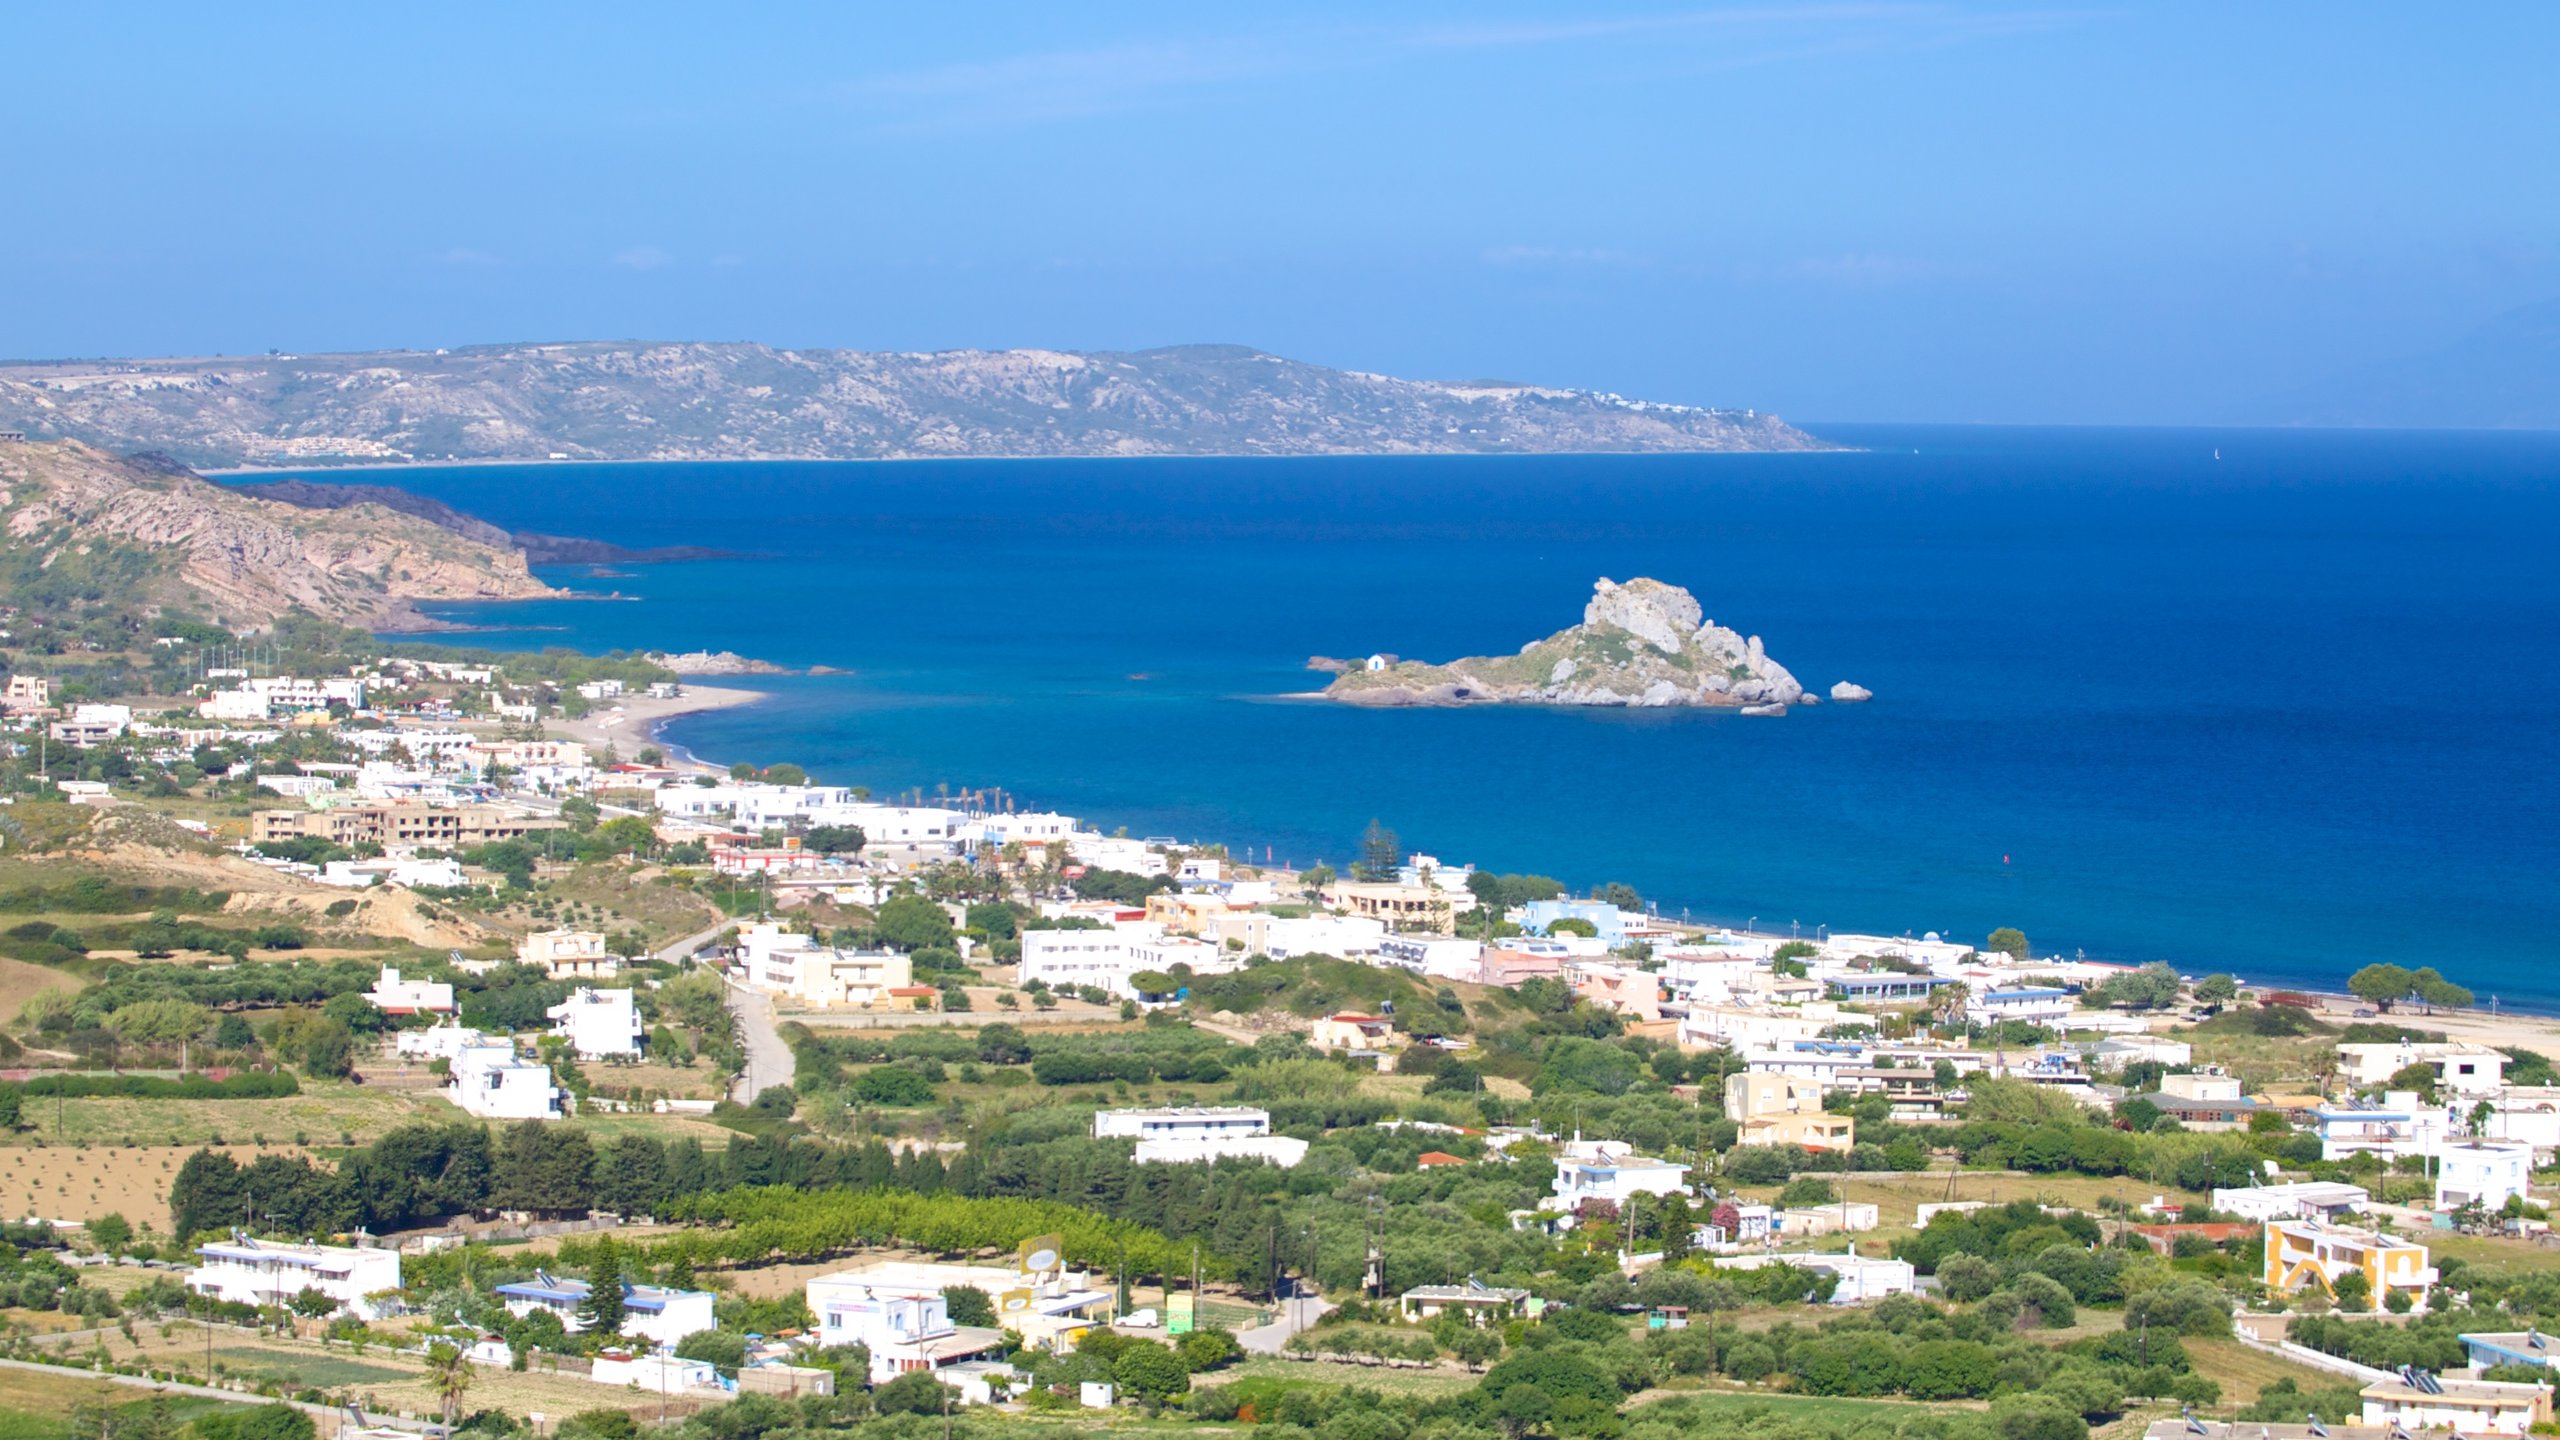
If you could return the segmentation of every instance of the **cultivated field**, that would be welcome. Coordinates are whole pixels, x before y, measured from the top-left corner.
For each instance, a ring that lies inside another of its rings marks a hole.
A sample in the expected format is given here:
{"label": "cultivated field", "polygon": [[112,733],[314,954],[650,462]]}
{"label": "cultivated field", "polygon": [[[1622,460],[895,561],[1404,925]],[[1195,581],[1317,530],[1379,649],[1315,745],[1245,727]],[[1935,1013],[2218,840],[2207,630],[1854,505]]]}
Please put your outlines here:
{"label": "cultivated field", "polygon": [[[49,1144],[0,1146],[0,1217],[85,1221],[116,1212],[135,1225],[165,1230],[170,1221],[169,1194],[177,1169],[198,1146],[63,1146]],[[260,1148],[242,1144],[227,1151],[242,1165],[265,1153],[292,1155],[309,1153],[287,1144]]]}

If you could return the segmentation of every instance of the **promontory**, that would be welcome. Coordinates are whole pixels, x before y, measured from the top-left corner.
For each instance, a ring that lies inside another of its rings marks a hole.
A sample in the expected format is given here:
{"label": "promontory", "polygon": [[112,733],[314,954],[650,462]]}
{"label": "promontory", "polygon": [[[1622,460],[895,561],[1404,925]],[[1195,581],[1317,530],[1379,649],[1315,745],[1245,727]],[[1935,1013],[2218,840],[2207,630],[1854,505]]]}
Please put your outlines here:
{"label": "promontory", "polygon": [[1470,657],[1437,664],[1379,656],[1345,664],[1323,695],[1350,704],[1386,706],[1505,703],[1625,707],[1716,707],[1780,715],[1789,704],[1814,702],[1788,670],[1765,654],[1762,641],[1704,618],[1701,604],[1684,588],[1643,577],[1620,583],[1600,578],[1580,624],[1531,642],[1512,655]]}

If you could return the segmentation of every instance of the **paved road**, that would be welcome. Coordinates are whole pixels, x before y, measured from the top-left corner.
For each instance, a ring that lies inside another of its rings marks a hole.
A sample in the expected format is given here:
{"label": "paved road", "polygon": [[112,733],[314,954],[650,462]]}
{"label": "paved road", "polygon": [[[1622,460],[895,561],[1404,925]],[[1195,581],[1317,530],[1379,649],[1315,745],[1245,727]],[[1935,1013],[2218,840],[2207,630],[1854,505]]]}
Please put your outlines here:
{"label": "paved road", "polygon": [[672,963],[678,963],[691,956],[725,932],[737,922],[726,918],[703,930],[673,942],[657,952],[656,958]]}
{"label": "paved road", "polygon": [[1310,1328],[1319,1318],[1337,1308],[1337,1301],[1309,1298],[1282,1302],[1276,1319],[1269,1325],[1235,1331],[1239,1344],[1249,1353],[1259,1355],[1278,1355],[1283,1353],[1286,1342],[1301,1329]]}
{"label": "paved road", "polygon": [[732,1086],[732,1098],[743,1104],[751,1102],[755,1094],[774,1085],[791,1083],[796,1073],[796,1060],[779,1036],[770,996],[751,987],[733,983],[728,985],[728,1004],[737,1022],[738,1034],[747,1055],[747,1069]]}

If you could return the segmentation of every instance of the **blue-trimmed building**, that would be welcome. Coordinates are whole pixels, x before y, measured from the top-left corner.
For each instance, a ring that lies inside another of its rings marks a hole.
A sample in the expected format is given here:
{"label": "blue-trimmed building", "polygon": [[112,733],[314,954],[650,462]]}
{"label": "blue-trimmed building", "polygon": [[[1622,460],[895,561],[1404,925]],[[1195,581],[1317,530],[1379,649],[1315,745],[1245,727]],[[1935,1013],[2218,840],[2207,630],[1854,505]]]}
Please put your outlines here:
{"label": "blue-trimmed building", "polygon": [[1959,982],[1946,977],[1885,971],[1863,974],[1827,977],[1825,983],[1834,999],[1854,1003],[1883,1003],[1927,1000],[1941,987]]}
{"label": "blue-trimmed building", "polygon": [[[623,1290],[625,1316],[620,1333],[650,1340],[671,1348],[689,1334],[717,1328],[713,1293],[625,1283]],[[585,1327],[578,1313],[592,1292],[588,1280],[554,1277],[537,1269],[534,1279],[498,1285],[494,1292],[511,1314],[522,1317],[542,1310],[557,1316],[568,1333],[580,1333]]]}
{"label": "blue-trimmed building", "polygon": [[2483,1368],[2500,1365],[2524,1365],[2550,1367],[2560,1364],[2560,1337],[2545,1337],[2536,1328],[2523,1332],[2481,1332],[2460,1334],[2458,1338],[2468,1351],[2470,1364]]}

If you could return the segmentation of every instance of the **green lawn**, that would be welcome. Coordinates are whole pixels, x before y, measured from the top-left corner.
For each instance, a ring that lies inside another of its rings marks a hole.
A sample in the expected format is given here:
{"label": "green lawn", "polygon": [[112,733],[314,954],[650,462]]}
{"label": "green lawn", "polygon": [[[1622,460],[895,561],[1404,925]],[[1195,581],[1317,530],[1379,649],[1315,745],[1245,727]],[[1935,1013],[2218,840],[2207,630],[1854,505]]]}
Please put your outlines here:
{"label": "green lawn", "polygon": [[1717,1390],[1656,1390],[1640,1396],[1632,1403],[1649,1404],[1676,1400],[1710,1418],[1757,1407],[1777,1416],[1838,1422],[1880,1418],[1891,1424],[1909,1419],[1915,1410],[1981,1408],[1972,1402],[1919,1403],[1910,1401],[1857,1399]]}
{"label": "green lawn", "polygon": [[1481,1377],[1454,1367],[1428,1370],[1349,1364],[1326,1361],[1305,1362],[1273,1357],[1253,1358],[1196,1382],[1205,1387],[1238,1379],[1264,1378],[1360,1387],[1388,1393],[1436,1396],[1467,1390]]}
{"label": "green lawn", "polygon": [[333,1389],[345,1386],[388,1383],[413,1378],[414,1372],[330,1355],[303,1355],[256,1347],[217,1347],[213,1352],[215,1361],[229,1373],[253,1379],[273,1380],[294,1387]]}

